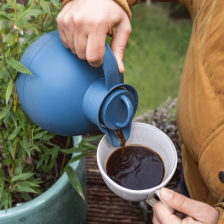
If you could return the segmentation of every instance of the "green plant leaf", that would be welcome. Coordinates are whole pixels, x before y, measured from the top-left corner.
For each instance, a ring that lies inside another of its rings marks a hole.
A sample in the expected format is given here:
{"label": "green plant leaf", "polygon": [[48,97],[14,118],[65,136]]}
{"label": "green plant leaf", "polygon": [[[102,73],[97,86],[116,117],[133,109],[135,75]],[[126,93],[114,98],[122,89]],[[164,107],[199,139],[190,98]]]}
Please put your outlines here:
{"label": "green plant leaf", "polygon": [[30,10],[24,15],[20,18],[21,23],[22,22],[26,22],[29,17],[32,16],[36,17],[40,15],[46,14],[46,13],[39,9],[32,9]]}
{"label": "green plant leaf", "polygon": [[28,156],[31,160],[31,152],[27,147],[25,150],[28,155]]}
{"label": "green plant leaf", "polygon": [[37,164],[37,168],[39,168],[42,164],[44,160],[44,156],[41,156],[41,157],[38,162]]}
{"label": "green plant leaf", "polygon": [[51,0],[52,4],[56,7],[58,7],[59,3],[59,0]]}
{"label": "green plant leaf", "polygon": [[7,107],[6,105],[0,113],[0,120],[6,116],[10,110],[11,106],[9,104]]}
{"label": "green plant leaf", "polygon": [[45,131],[38,133],[32,138],[35,139],[41,139],[45,132],[46,134],[46,131]]}
{"label": "green plant leaf", "polygon": [[103,137],[103,135],[99,135],[91,137],[86,137],[81,140],[84,141],[88,142],[91,141],[89,142],[93,141],[98,140],[98,139]]}
{"label": "green plant leaf", "polygon": [[33,0],[29,0],[27,4],[25,5],[25,9],[27,9],[33,4]]}
{"label": "green plant leaf", "polygon": [[[0,177],[4,178],[3,172],[1,168],[0,169]],[[1,181],[2,181],[4,180],[0,179],[0,188],[1,186]]]}
{"label": "green plant leaf", "polygon": [[49,155],[45,154],[43,155],[45,164],[46,166],[50,158]]}
{"label": "green plant leaf", "polygon": [[8,102],[10,98],[12,92],[13,86],[13,80],[10,80],[10,81],[7,87],[6,92],[6,103],[8,106]]}
{"label": "green plant leaf", "polygon": [[13,141],[12,145],[13,147],[17,144],[20,139],[18,138],[21,136],[19,136]]}
{"label": "green plant leaf", "polygon": [[40,1],[40,3],[41,7],[45,10],[44,11],[50,14],[51,12],[50,8],[47,2],[44,1]]}
{"label": "green plant leaf", "polygon": [[15,170],[15,174],[20,175],[22,172],[23,158],[24,157],[20,157],[16,167]]}
{"label": "green plant leaf", "polygon": [[80,182],[76,173],[72,168],[71,166],[66,166],[65,170],[68,176],[69,180],[73,187],[83,199],[84,201],[85,199],[82,189]]}
{"label": "green plant leaf", "polygon": [[9,57],[10,51],[10,46],[5,53],[5,57]]}
{"label": "green plant leaf", "polygon": [[14,0],[7,0],[7,1],[13,8],[14,10],[14,4],[17,2]]}
{"label": "green plant leaf", "polygon": [[15,25],[21,32],[23,29],[23,23],[20,21],[17,21],[16,20]]}
{"label": "green plant leaf", "polygon": [[19,21],[20,19],[30,11],[34,4],[34,2],[33,0],[31,6],[22,13],[21,14],[17,20]]}
{"label": "green plant leaf", "polygon": [[20,108],[17,110],[17,118],[19,121],[19,123],[24,130],[23,116],[23,111],[22,107],[18,107]]}
{"label": "green plant leaf", "polygon": [[6,12],[2,11],[0,11],[0,21],[9,21],[10,19],[10,18]]}
{"label": "green plant leaf", "polygon": [[34,187],[39,187],[39,185],[35,182],[26,181],[22,181],[18,184],[25,186]]}
{"label": "green plant leaf", "polygon": [[13,113],[15,112],[11,110],[10,112],[10,116],[14,123],[16,128],[17,128],[17,118],[15,113]]}
{"label": "green plant leaf", "polygon": [[36,128],[35,127],[34,132],[36,132],[42,130],[42,128],[40,127]]}
{"label": "green plant leaf", "polygon": [[42,191],[37,187],[33,187],[32,186],[33,190],[35,190],[37,194],[42,194]]}
{"label": "green plant leaf", "polygon": [[8,140],[13,140],[17,135],[21,129],[21,126],[18,127],[9,135]]}
{"label": "green plant leaf", "polygon": [[44,154],[51,155],[57,153],[60,151],[61,151],[59,146],[54,146],[53,148],[49,149],[49,151]]}
{"label": "green plant leaf", "polygon": [[22,185],[19,183],[17,186],[17,191],[24,192],[37,193],[35,190],[28,186]]}
{"label": "green plant leaf", "polygon": [[11,155],[13,156],[13,149],[12,142],[8,139],[7,143],[8,149]]}
{"label": "green plant leaf", "polygon": [[43,144],[39,146],[42,151],[44,152],[48,152],[50,150]]}
{"label": "green plant leaf", "polygon": [[23,180],[25,180],[33,176],[35,173],[24,173],[17,176],[13,176],[12,178],[12,181]]}
{"label": "green plant leaf", "polygon": [[0,202],[2,197],[2,196],[4,188],[4,182],[1,178],[0,181]]}
{"label": "green plant leaf", "polygon": [[54,160],[58,158],[58,153],[56,153],[52,155],[52,160]]}
{"label": "green plant leaf", "polygon": [[74,157],[70,159],[68,163],[71,163],[81,159],[88,155],[90,153],[82,153],[82,154],[75,156]]}
{"label": "green plant leaf", "polygon": [[69,150],[63,149],[60,150],[61,152],[69,154],[74,153],[88,152],[89,150],[89,148],[84,147],[80,148],[75,147],[68,149]]}
{"label": "green plant leaf", "polygon": [[44,135],[43,138],[43,140],[48,140],[54,137],[55,136],[49,135]]}
{"label": "green plant leaf", "polygon": [[7,214],[8,204],[8,192],[4,191],[4,205],[5,211]]}
{"label": "green plant leaf", "polygon": [[41,35],[40,34],[38,30],[35,26],[31,26],[31,27],[34,31],[37,36]]}
{"label": "green plant leaf", "polygon": [[24,44],[25,44],[29,41],[29,37],[30,37],[28,33],[25,33],[23,37],[24,39],[23,45]]}
{"label": "green plant leaf", "polygon": [[9,58],[5,61],[7,61],[7,65],[8,64],[15,69],[20,72],[25,73],[23,74],[28,74],[32,76],[33,76],[33,75],[27,67],[22,64],[18,61],[13,58]]}
{"label": "green plant leaf", "polygon": [[9,192],[8,197],[8,203],[11,208],[12,206],[12,196]]}
{"label": "green plant leaf", "polygon": [[55,159],[51,159],[51,160],[48,166],[46,167],[45,172],[49,172],[54,166],[55,164]]}
{"label": "green plant leaf", "polygon": [[95,145],[91,144],[88,142],[83,142],[82,140],[81,145],[83,145],[90,148],[91,149],[95,150],[96,151],[97,151],[97,147]]}
{"label": "green plant leaf", "polygon": [[28,149],[28,142],[26,137],[24,137],[22,141],[22,142],[26,149],[27,147]]}
{"label": "green plant leaf", "polygon": [[8,165],[12,165],[13,164],[12,160],[3,160],[4,163]]}

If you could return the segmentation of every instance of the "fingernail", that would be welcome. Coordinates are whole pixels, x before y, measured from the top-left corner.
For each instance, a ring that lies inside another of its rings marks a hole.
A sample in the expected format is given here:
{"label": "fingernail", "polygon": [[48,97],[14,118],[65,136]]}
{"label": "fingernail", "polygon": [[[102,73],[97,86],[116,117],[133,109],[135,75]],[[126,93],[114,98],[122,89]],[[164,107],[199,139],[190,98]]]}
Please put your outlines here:
{"label": "fingernail", "polygon": [[170,190],[166,188],[162,188],[160,191],[160,192],[162,199],[166,200],[170,200],[171,199],[173,195],[173,191]]}
{"label": "fingernail", "polygon": [[94,62],[89,63],[91,66],[96,67],[100,67],[103,61],[104,60],[102,60],[98,61],[93,63]]}

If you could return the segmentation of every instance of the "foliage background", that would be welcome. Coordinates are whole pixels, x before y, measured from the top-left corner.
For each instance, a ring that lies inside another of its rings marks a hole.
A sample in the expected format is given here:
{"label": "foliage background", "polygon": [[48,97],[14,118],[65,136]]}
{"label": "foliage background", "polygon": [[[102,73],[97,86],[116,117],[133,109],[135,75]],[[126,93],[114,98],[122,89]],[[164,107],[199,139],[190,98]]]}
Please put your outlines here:
{"label": "foliage background", "polygon": [[[68,164],[84,157],[89,154],[92,155],[92,150],[96,150],[96,146],[88,143],[96,138],[86,138],[76,147],[68,148],[71,137],[68,137],[66,146],[63,150],[59,145],[53,143],[49,140],[54,138],[54,134],[48,132],[34,124],[24,112],[18,100],[15,82],[19,71],[31,75],[33,74],[25,67],[19,61],[23,53],[31,43],[35,41],[38,37],[53,30],[57,29],[56,18],[61,9],[61,3],[57,0],[31,0],[25,5],[22,3],[18,3],[14,0],[9,0],[0,2],[0,209],[4,208],[6,212],[8,208],[14,206],[18,203],[28,201],[40,194],[47,189],[42,189],[43,178],[44,172],[47,176],[53,169],[57,169],[56,165],[56,160],[61,157],[62,164],[60,164],[60,177],[64,170],[65,170],[72,185],[82,198],[84,197],[80,183],[75,172]],[[69,160],[67,165],[65,159],[67,154],[72,154],[78,153]]]}
{"label": "foliage background", "polygon": [[154,4],[150,7],[146,7],[144,2],[132,7],[133,16],[131,21],[132,29],[132,33],[128,42],[124,58],[125,73],[124,74],[125,83],[133,85],[137,90],[139,97],[139,103],[136,117],[146,112],[147,110],[156,108],[166,101],[166,100],[169,95],[172,99],[177,97],[179,88],[180,81],[185,59],[190,39],[192,26],[192,21],[189,19],[174,19],[169,17],[169,11],[161,6],[160,4]]}

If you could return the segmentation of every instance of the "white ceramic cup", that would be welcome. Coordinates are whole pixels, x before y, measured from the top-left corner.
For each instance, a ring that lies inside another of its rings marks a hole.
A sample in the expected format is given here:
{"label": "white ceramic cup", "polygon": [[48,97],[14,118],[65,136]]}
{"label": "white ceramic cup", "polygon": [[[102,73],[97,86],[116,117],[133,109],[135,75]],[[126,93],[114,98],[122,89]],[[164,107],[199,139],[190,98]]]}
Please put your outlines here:
{"label": "white ceramic cup", "polygon": [[101,174],[103,179],[107,185],[114,193],[120,197],[129,201],[141,201],[146,200],[146,202],[152,206],[158,201],[155,195],[157,195],[162,202],[174,212],[174,210],[167,205],[163,201],[160,196],[159,191],[162,187],[166,186],[172,177],[176,169],[177,163],[177,153],[175,147],[169,137],[163,132],[159,129],[151,125],[137,122],[133,122],[129,139],[126,143],[126,145],[136,144],[146,146],[152,149],[159,154],[162,159],[164,163],[165,169],[165,173],[164,177],[162,181],[159,185],[149,189],[141,190],[133,190],[125,188],[119,185],[109,178],[106,172],[106,164],[109,157],[117,148],[113,147],[110,143],[106,135],[102,138],[98,146],[97,155],[97,163]]}

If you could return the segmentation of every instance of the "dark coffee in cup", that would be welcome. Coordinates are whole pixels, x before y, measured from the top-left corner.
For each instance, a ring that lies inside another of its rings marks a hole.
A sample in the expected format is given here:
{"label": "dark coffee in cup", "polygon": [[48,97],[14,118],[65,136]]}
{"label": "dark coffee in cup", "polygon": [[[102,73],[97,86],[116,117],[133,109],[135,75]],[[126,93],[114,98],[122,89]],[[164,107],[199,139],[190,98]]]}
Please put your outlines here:
{"label": "dark coffee in cup", "polygon": [[124,153],[122,153],[122,148],[119,148],[112,153],[109,157],[106,164],[106,172],[109,177],[116,183],[123,187],[133,190],[143,190],[147,189],[152,188],[159,185],[163,181],[165,171],[164,164],[160,156],[153,150],[147,147],[140,145],[127,145],[124,149]]}

